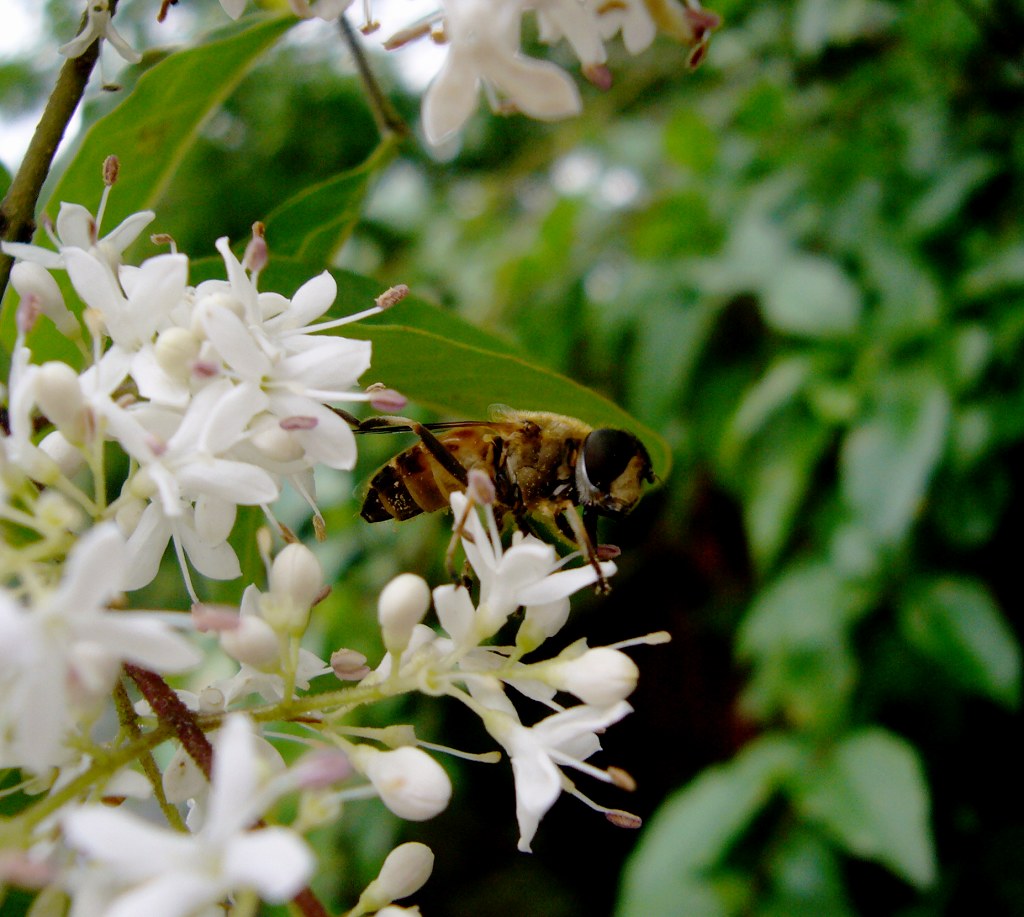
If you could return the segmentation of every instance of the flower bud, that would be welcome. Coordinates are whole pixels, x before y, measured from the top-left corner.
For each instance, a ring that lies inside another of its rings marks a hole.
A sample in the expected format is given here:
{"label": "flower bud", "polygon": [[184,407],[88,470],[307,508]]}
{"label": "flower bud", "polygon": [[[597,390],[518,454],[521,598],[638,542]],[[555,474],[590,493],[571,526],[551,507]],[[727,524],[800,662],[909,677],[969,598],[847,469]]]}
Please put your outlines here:
{"label": "flower bud", "polygon": [[277,668],[281,657],[281,648],[278,636],[269,624],[261,618],[254,615],[239,616],[237,626],[220,632],[220,643],[225,652],[237,661],[262,670],[268,667]]}
{"label": "flower bud", "polygon": [[320,595],[324,582],[322,568],[317,558],[310,549],[299,543],[292,543],[285,546],[278,554],[273,562],[269,578],[271,591],[278,595],[288,595],[298,606],[311,607]]}
{"label": "flower bud", "polygon": [[376,879],[368,885],[359,900],[359,904],[366,911],[377,911],[395,901],[412,895],[422,887],[430,877],[434,862],[434,854],[428,846],[417,842],[408,842],[393,849],[386,858]]}
{"label": "flower bud", "polygon": [[186,329],[178,327],[170,327],[159,333],[154,346],[154,352],[157,363],[171,378],[181,381],[187,380],[192,370],[192,365],[199,355],[200,343],[194,334]]}
{"label": "flower bud", "polygon": [[40,311],[52,320],[62,335],[73,338],[81,336],[81,330],[77,321],[67,308],[57,282],[49,272],[39,264],[27,261],[17,262],[11,269],[10,281],[21,298],[34,297],[36,304]]}
{"label": "flower bud", "polygon": [[84,466],[84,459],[80,451],[68,441],[66,437],[57,429],[47,434],[39,444],[40,450],[55,462],[65,476],[71,478]]}
{"label": "flower bud", "polygon": [[372,783],[386,806],[399,817],[412,821],[423,821],[433,817],[445,809],[451,797],[452,787],[446,772],[434,759],[418,748],[406,746],[394,750],[382,751],[367,745],[356,745],[348,750],[350,760]]}
{"label": "flower bud", "polygon": [[406,573],[396,577],[385,586],[380,595],[378,603],[378,616],[386,649],[397,659],[407,647],[414,629],[422,620],[430,606],[431,596],[429,587],[424,579],[416,574]]}
{"label": "flower bud", "polygon": [[586,704],[600,707],[609,706],[624,699],[635,689],[639,674],[638,666],[624,652],[607,647],[590,648],[574,659],[556,659],[544,666],[546,682],[556,688],[570,692]]}
{"label": "flower bud", "polygon": [[92,426],[82,393],[78,375],[71,367],[61,361],[50,361],[41,366],[36,377],[35,391],[37,404],[50,421],[62,432],[69,442],[76,444],[84,443]]}

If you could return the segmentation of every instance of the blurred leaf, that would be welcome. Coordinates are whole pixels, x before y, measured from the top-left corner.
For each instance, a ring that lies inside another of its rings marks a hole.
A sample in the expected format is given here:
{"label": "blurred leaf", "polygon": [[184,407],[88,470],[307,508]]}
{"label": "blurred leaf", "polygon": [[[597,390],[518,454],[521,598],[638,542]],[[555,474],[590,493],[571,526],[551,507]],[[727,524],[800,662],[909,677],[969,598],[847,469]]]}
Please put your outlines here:
{"label": "blurred leaf", "polygon": [[847,336],[857,328],[861,313],[861,297],[858,289],[834,262],[822,256],[807,254],[795,254],[777,266],[773,273],[766,281],[762,294],[761,308],[767,323],[778,331],[811,338],[833,338]]}
{"label": "blurred leaf", "polygon": [[741,658],[750,659],[763,655],[800,649],[820,649],[829,647],[837,641],[865,606],[866,598],[864,594],[847,583],[826,563],[810,561],[791,566],[757,595],[738,633],[737,648]]}
{"label": "blurred leaf", "polygon": [[371,178],[385,167],[394,154],[394,145],[383,140],[374,153],[361,165],[303,190],[270,213],[265,220],[266,235],[274,256],[294,257],[310,264],[326,264],[347,239],[361,215],[361,209]]}
{"label": "blurred leaf", "polygon": [[764,917],[817,917],[822,914],[831,917],[845,917],[854,913],[844,889],[844,877],[834,848],[817,831],[809,830],[807,826],[799,825],[788,830],[773,849],[768,866],[772,888],[770,897],[757,910]]}
{"label": "blurred leaf", "polygon": [[[730,848],[798,765],[803,752],[799,743],[785,736],[768,734],[752,742],[731,762],[708,769],[686,787],[669,796],[645,827],[638,844],[627,863],[616,917],[649,917],[654,914],[689,913],[670,906],[668,910],[655,905],[678,900],[673,895],[688,897],[688,890],[699,884],[703,874],[720,864]],[[698,913],[719,913],[715,910],[698,909]]]}
{"label": "blurred leaf", "polygon": [[986,251],[979,266],[967,272],[959,281],[961,295],[969,299],[990,296],[1010,288],[1018,288],[1024,286],[1024,243],[1015,236],[1001,247]]}
{"label": "blurred leaf", "polygon": [[880,728],[869,728],[850,734],[817,762],[804,781],[795,785],[793,802],[804,815],[823,824],[836,839],[856,856],[879,861],[919,888],[929,887],[936,879],[936,861],[929,819],[930,802],[927,784],[916,750],[904,740]]}
{"label": "blurred leaf", "polygon": [[948,165],[938,173],[935,183],[914,203],[906,217],[906,229],[914,235],[932,233],[954,217],[963,207],[967,197],[992,175],[996,167],[992,159],[984,155],[976,155],[961,161]]}
{"label": "blurred leaf", "polygon": [[718,136],[706,119],[697,111],[691,108],[679,108],[664,128],[664,141],[666,154],[677,164],[687,167],[697,174],[711,172],[718,160]]}
{"label": "blurred leaf", "polygon": [[749,681],[741,700],[743,709],[756,720],[769,721],[781,714],[791,723],[801,728],[819,728],[836,722],[843,714],[856,680],[856,665],[849,643],[849,631],[853,621],[867,605],[871,595],[850,585],[831,567],[821,562],[807,562],[791,567],[757,595],[735,638],[737,656],[753,665]]}
{"label": "blurred leaf", "polygon": [[784,414],[762,434],[745,454],[746,473],[743,479],[744,517],[750,549],[758,569],[763,572],[771,566],[790,537],[794,520],[811,486],[815,469],[831,439],[830,431],[804,414],[792,411]]}
{"label": "blurred leaf", "polygon": [[732,470],[741,460],[743,451],[752,437],[760,431],[776,412],[793,400],[810,378],[813,368],[812,360],[804,355],[785,355],[771,364],[760,378],[743,395],[722,436],[720,450],[722,463]]}
{"label": "blurred leaf", "polygon": [[1021,650],[1016,636],[1005,620],[988,588],[979,581],[963,578],[941,577],[917,583],[910,587],[900,607],[900,624],[908,642],[945,668],[951,677],[969,689],[983,694],[1008,707],[1015,708],[1020,704],[1021,684]]}
{"label": "blurred leaf", "polygon": [[878,234],[871,234],[863,247],[866,271],[869,281],[878,289],[877,326],[887,337],[897,340],[932,331],[940,320],[941,293],[934,275],[921,261],[914,257],[894,240],[883,238]]}
{"label": "blurred leaf", "polygon": [[873,409],[846,437],[841,450],[841,486],[846,501],[882,544],[895,544],[904,538],[919,512],[932,474],[943,453],[948,430],[950,409],[947,395],[938,383],[924,375],[912,374],[900,379],[887,379]]}
{"label": "blurred leaf", "polygon": [[861,36],[882,30],[896,16],[896,12],[887,4],[873,0],[799,0],[794,11],[794,44],[799,52],[810,55],[819,54],[828,44],[845,44]]}

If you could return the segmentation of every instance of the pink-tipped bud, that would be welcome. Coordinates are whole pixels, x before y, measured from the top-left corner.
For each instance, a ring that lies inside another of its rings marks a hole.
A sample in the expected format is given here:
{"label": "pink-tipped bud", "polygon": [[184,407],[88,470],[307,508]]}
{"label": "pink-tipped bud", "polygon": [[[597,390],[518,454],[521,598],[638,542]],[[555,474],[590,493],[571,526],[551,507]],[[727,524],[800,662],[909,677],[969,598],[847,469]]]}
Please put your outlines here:
{"label": "pink-tipped bud", "polygon": [[618,546],[610,544],[602,544],[597,546],[596,551],[597,557],[599,561],[609,561],[617,558],[621,555],[621,550]]}
{"label": "pink-tipped bud", "polygon": [[202,603],[196,603],[192,606],[191,613],[192,621],[197,631],[202,633],[209,632],[214,632],[218,633],[239,628],[240,619],[237,609],[226,606],[209,605]]}
{"label": "pink-tipped bud", "polygon": [[282,429],[288,431],[302,431],[315,429],[318,424],[317,418],[310,416],[305,416],[295,415],[280,420],[279,424]]}
{"label": "pink-tipped bud", "polygon": [[611,71],[605,64],[592,64],[583,68],[583,75],[590,83],[602,91],[607,91],[611,89],[613,84],[613,76]]}
{"label": "pink-tipped bud", "polygon": [[330,787],[350,777],[354,770],[346,754],[340,750],[323,748],[315,750],[303,756],[293,770],[292,775],[302,789],[318,789]]}
{"label": "pink-tipped bud", "polygon": [[467,496],[474,502],[481,505],[492,505],[496,499],[496,492],[494,483],[490,476],[477,467],[468,471]]}
{"label": "pink-tipped bud", "polygon": [[38,297],[34,294],[30,294],[21,298],[16,313],[16,323],[19,333],[24,334],[28,334],[33,329],[38,318],[42,311],[40,307]]}
{"label": "pink-tipped bud", "polygon": [[254,223],[253,228],[253,235],[246,248],[242,261],[243,266],[254,273],[258,273],[265,267],[269,260],[269,249],[264,237],[262,223]]}
{"label": "pink-tipped bud", "polygon": [[407,399],[396,390],[384,387],[381,383],[376,383],[366,389],[372,396],[370,403],[374,410],[387,414],[391,414],[401,411],[407,405]]}
{"label": "pink-tipped bud", "polygon": [[367,659],[365,655],[354,650],[346,648],[341,648],[332,653],[330,660],[331,668],[338,679],[344,681],[360,681],[370,673],[371,669],[366,665]]}

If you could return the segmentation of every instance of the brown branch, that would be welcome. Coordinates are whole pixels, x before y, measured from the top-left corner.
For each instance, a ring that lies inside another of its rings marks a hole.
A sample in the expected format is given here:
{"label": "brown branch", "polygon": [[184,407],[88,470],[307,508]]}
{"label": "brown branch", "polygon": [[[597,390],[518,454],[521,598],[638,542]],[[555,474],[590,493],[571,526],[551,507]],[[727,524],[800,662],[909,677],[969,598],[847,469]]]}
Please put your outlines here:
{"label": "brown branch", "polygon": [[[24,242],[30,241],[35,230],[35,212],[42,186],[50,171],[57,149],[80,102],[99,55],[100,41],[96,40],[78,57],[65,61],[21,164],[0,207],[0,240]],[[6,289],[12,264],[11,257],[0,254],[0,298]],[[112,16],[116,8],[117,0],[111,0],[109,7]],[[83,16],[82,28],[87,21]]]}
{"label": "brown branch", "polygon": [[196,715],[185,705],[165,681],[157,674],[126,662],[124,668],[129,677],[133,680],[161,723],[170,727],[186,751],[193,758],[209,782],[212,772],[213,749],[209,740],[197,723]]}

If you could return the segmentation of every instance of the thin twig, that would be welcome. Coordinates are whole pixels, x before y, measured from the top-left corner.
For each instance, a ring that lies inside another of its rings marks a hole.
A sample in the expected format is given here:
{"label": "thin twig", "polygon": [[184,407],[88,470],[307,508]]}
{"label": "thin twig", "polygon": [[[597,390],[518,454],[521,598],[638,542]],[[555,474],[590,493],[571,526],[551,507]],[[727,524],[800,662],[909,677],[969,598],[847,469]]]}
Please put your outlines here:
{"label": "thin twig", "polygon": [[341,33],[352,54],[358,74],[366,92],[377,127],[382,136],[396,135],[400,137],[407,137],[410,133],[409,128],[384,93],[371,68],[358,35],[346,17],[342,15],[338,20]]}
{"label": "thin twig", "polygon": [[197,723],[196,715],[183,703],[162,677],[155,673],[126,662],[123,667],[149,703],[160,723],[168,725],[174,732],[185,750],[193,759],[209,782],[212,772],[213,750],[211,743]]}

